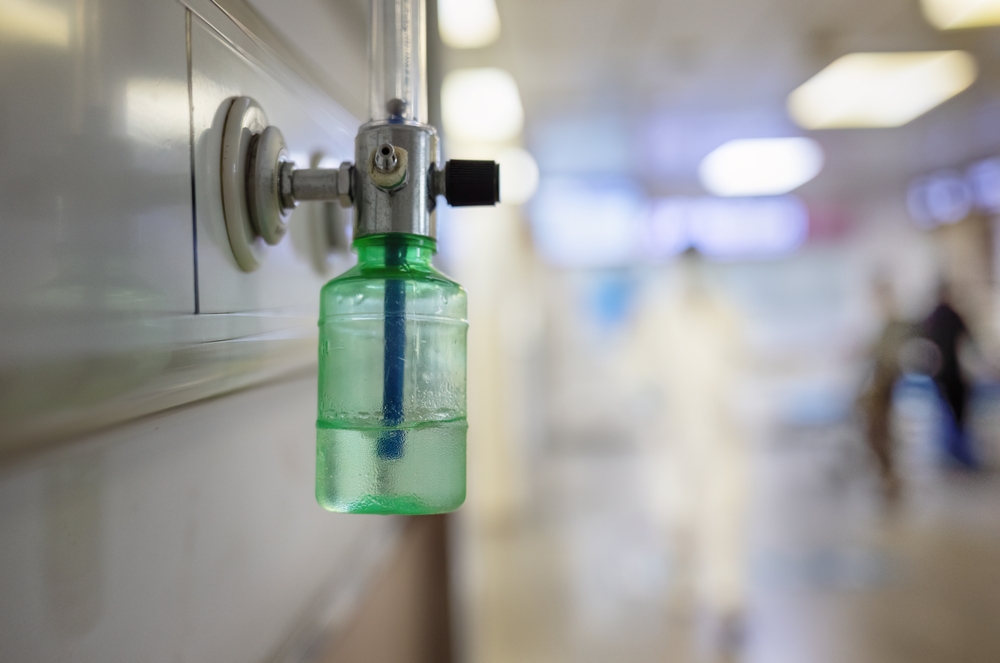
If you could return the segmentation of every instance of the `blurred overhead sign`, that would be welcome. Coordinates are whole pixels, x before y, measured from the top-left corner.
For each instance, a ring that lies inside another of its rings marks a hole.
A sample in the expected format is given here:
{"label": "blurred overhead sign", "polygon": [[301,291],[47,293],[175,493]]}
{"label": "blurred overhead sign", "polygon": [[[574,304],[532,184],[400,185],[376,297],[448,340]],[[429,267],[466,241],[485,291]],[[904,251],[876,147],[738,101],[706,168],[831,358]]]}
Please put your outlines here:
{"label": "blurred overhead sign", "polygon": [[544,180],[529,208],[537,251],[550,263],[561,267],[580,268],[611,267],[664,261],[691,247],[707,256],[719,259],[754,259],[778,257],[793,252],[806,241],[809,230],[809,215],[804,203],[793,195],[748,198],[668,197],[647,202],[640,188],[628,180],[591,180],[576,178],[551,178]]}

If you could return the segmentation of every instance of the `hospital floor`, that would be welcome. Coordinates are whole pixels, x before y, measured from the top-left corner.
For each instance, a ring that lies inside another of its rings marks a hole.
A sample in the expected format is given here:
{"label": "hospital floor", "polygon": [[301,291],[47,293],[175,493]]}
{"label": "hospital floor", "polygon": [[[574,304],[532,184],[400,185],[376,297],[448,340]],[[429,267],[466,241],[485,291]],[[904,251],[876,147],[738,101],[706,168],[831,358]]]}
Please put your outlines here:
{"label": "hospital floor", "polygon": [[623,447],[584,452],[548,450],[533,461],[531,506],[502,524],[480,525],[467,518],[460,527],[465,580],[461,651],[474,663],[549,663],[745,661],[755,663],[916,663],[1000,661],[1000,474],[971,475],[942,470],[925,454],[901,453],[905,483],[902,498],[893,506],[881,499],[858,434],[847,425],[782,431],[753,446],[745,568],[747,592],[740,628],[725,630],[697,604],[690,556],[648,506],[649,464],[640,452]]}

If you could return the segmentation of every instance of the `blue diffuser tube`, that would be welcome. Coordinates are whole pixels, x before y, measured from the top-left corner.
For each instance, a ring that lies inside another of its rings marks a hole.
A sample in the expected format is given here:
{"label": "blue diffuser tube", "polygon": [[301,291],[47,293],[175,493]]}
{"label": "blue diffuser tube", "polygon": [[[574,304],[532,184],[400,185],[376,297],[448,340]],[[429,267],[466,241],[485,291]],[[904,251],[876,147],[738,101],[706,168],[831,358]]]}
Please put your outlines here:
{"label": "blue diffuser tube", "polygon": [[[398,279],[386,280],[384,299],[384,353],[383,376],[383,425],[387,428],[379,436],[377,450],[379,457],[389,459],[399,458],[402,454],[406,435],[405,430],[396,428],[404,422],[403,404],[406,344],[406,302],[405,281]],[[386,266],[400,266],[404,263],[405,243],[387,241]]]}

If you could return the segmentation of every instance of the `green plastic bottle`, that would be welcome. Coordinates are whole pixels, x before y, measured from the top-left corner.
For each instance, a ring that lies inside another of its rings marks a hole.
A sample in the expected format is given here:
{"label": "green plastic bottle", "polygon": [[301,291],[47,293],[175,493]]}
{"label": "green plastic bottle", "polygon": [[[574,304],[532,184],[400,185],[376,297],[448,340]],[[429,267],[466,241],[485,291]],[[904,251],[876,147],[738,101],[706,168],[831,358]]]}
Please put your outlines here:
{"label": "green plastic bottle", "polygon": [[437,245],[430,237],[401,233],[366,235],[353,242],[359,258],[357,266],[326,284],[321,293],[317,435],[316,498],[325,509],[340,512],[388,514],[428,514],[452,511],[464,502],[466,491],[466,367],[467,303],[464,289],[435,269],[430,262]]}

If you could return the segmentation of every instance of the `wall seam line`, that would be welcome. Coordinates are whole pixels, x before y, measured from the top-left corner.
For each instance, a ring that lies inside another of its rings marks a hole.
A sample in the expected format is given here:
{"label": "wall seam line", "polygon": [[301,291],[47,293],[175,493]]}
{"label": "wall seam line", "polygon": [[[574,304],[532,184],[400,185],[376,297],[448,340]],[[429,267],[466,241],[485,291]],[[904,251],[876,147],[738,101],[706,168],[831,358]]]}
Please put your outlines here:
{"label": "wall seam line", "polygon": [[200,303],[198,257],[197,209],[196,186],[196,163],[193,90],[192,34],[192,13],[190,8],[185,7],[187,78],[189,109],[189,139],[190,157],[192,240],[193,255],[194,297],[194,314],[200,314]]}

